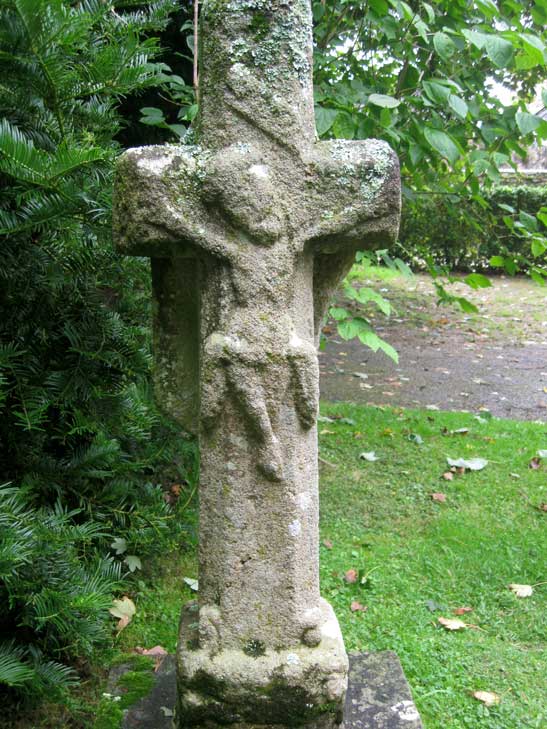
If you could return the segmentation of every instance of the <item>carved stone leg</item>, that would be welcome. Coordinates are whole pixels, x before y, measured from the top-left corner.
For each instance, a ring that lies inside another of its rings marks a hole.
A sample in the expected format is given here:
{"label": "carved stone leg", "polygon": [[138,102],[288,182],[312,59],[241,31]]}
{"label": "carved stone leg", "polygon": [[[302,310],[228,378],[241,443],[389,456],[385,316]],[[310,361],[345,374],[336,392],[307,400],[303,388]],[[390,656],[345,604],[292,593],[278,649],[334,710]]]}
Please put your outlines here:
{"label": "carved stone leg", "polygon": [[266,478],[274,482],[282,481],[284,477],[283,470],[283,463],[278,440],[273,431],[269,414],[266,405],[266,397],[258,375],[250,365],[234,362],[228,366],[228,376],[231,390],[238,405],[241,409],[248,426],[256,439],[258,446],[257,466]]}

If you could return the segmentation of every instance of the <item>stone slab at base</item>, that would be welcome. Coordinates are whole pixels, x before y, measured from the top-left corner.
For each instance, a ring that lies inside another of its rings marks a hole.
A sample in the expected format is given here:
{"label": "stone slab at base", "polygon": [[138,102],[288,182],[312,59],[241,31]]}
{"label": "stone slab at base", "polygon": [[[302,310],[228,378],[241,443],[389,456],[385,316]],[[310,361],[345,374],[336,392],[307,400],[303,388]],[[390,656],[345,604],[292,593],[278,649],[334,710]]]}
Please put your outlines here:
{"label": "stone slab at base", "polygon": [[348,690],[346,700],[343,729],[424,729],[421,720],[413,700],[410,688],[397,655],[390,651],[375,653],[350,654],[350,669]]}
{"label": "stone slab at base", "polygon": [[[350,671],[343,729],[424,729],[412,698],[411,692],[398,658],[394,652],[387,651],[378,653],[364,653],[350,655]],[[150,693],[126,712],[121,729],[172,729],[173,718],[169,712],[174,710],[176,698],[175,658],[169,655],[163,662],[155,677],[155,683]],[[321,724],[316,723],[298,729],[322,729]],[[113,694],[119,693],[113,685],[111,689]],[[270,727],[263,727],[259,729],[270,729]],[[231,729],[239,729],[232,725]]]}

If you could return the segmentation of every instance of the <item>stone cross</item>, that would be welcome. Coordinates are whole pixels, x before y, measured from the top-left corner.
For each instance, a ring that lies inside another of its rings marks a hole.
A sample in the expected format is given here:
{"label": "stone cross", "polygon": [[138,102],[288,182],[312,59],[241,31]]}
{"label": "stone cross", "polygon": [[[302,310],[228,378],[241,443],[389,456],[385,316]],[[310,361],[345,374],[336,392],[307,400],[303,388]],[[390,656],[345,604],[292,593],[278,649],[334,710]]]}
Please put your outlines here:
{"label": "stone cross", "polygon": [[119,252],[151,257],[155,314],[156,393],[161,406],[188,430],[198,433],[201,457],[200,494],[199,602],[183,612],[179,642],[177,728],[228,726],[241,729],[299,726],[327,729],[340,725],[349,664],[333,608],[320,598],[318,572],[318,470],[316,425],[319,385],[317,348],[320,326],[333,291],[352,263],[357,250],[389,245],[397,235],[400,200],[397,157],[386,144],[377,140],[316,142],[312,78],[312,24],[310,0],[204,0],[201,21],[201,107],[196,132],[199,145],[170,145],[129,150],[119,160],[115,198],[115,234]]}

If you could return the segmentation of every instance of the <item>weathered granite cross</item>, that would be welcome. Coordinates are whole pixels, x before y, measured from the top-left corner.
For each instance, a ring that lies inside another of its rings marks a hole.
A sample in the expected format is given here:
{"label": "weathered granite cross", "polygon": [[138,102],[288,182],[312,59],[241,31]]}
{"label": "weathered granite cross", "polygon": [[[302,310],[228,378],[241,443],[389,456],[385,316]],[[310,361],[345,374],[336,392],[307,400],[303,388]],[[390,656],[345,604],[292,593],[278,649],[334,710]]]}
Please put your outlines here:
{"label": "weathered granite cross", "polygon": [[296,726],[330,729],[340,724],[347,679],[347,656],[333,609],[320,598],[318,572],[318,494],[317,449],[318,366],[316,348],[320,325],[333,290],[353,262],[356,250],[388,245],[397,234],[400,200],[398,163],[389,146],[376,140],[316,142],[312,79],[311,0],[204,0],[201,24],[201,108],[197,132],[199,146],[163,146],[129,150],[119,161],[115,207],[115,226],[118,251],[151,257],[155,305],[156,392],[162,406],[187,429],[198,432],[201,451],[199,605],[184,612],[179,643],[177,726],[260,728]]}

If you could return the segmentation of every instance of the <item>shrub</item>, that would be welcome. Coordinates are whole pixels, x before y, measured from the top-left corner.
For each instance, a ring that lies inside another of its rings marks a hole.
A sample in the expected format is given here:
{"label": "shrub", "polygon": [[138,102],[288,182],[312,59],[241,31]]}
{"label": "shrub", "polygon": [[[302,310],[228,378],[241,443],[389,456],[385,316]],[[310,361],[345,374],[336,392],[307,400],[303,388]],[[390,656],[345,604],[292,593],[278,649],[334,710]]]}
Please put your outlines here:
{"label": "shrub", "polygon": [[110,236],[110,205],[113,162],[120,149],[116,140],[124,124],[119,109],[122,98],[165,83],[167,68],[158,61],[158,33],[165,25],[176,0],[160,0],[141,10],[138,3],[97,0],[8,0],[0,10],[0,293],[0,481],[13,484],[1,493],[0,592],[0,684],[35,692],[74,680],[67,663],[104,641],[112,590],[131,565],[126,555],[141,557],[163,548],[185,526],[165,501],[162,484],[181,480],[193,456],[192,445],[175,446],[173,427],[161,419],[150,397],[149,271],[144,259],[124,259],[113,252]]}
{"label": "shrub", "polygon": [[500,255],[530,255],[529,244],[516,234],[511,232],[502,220],[507,214],[506,206],[534,215],[547,203],[547,186],[500,186],[484,194],[488,206],[484,207],[471,198],[459,199],[451,196],[429,195],[417,196],[413,201],[405,201],[401,225],[400,240],[404,258],[410,263],[420,266],[429,258],[435,264],[458,270],[486,270],[490,268],[490,257]]}

